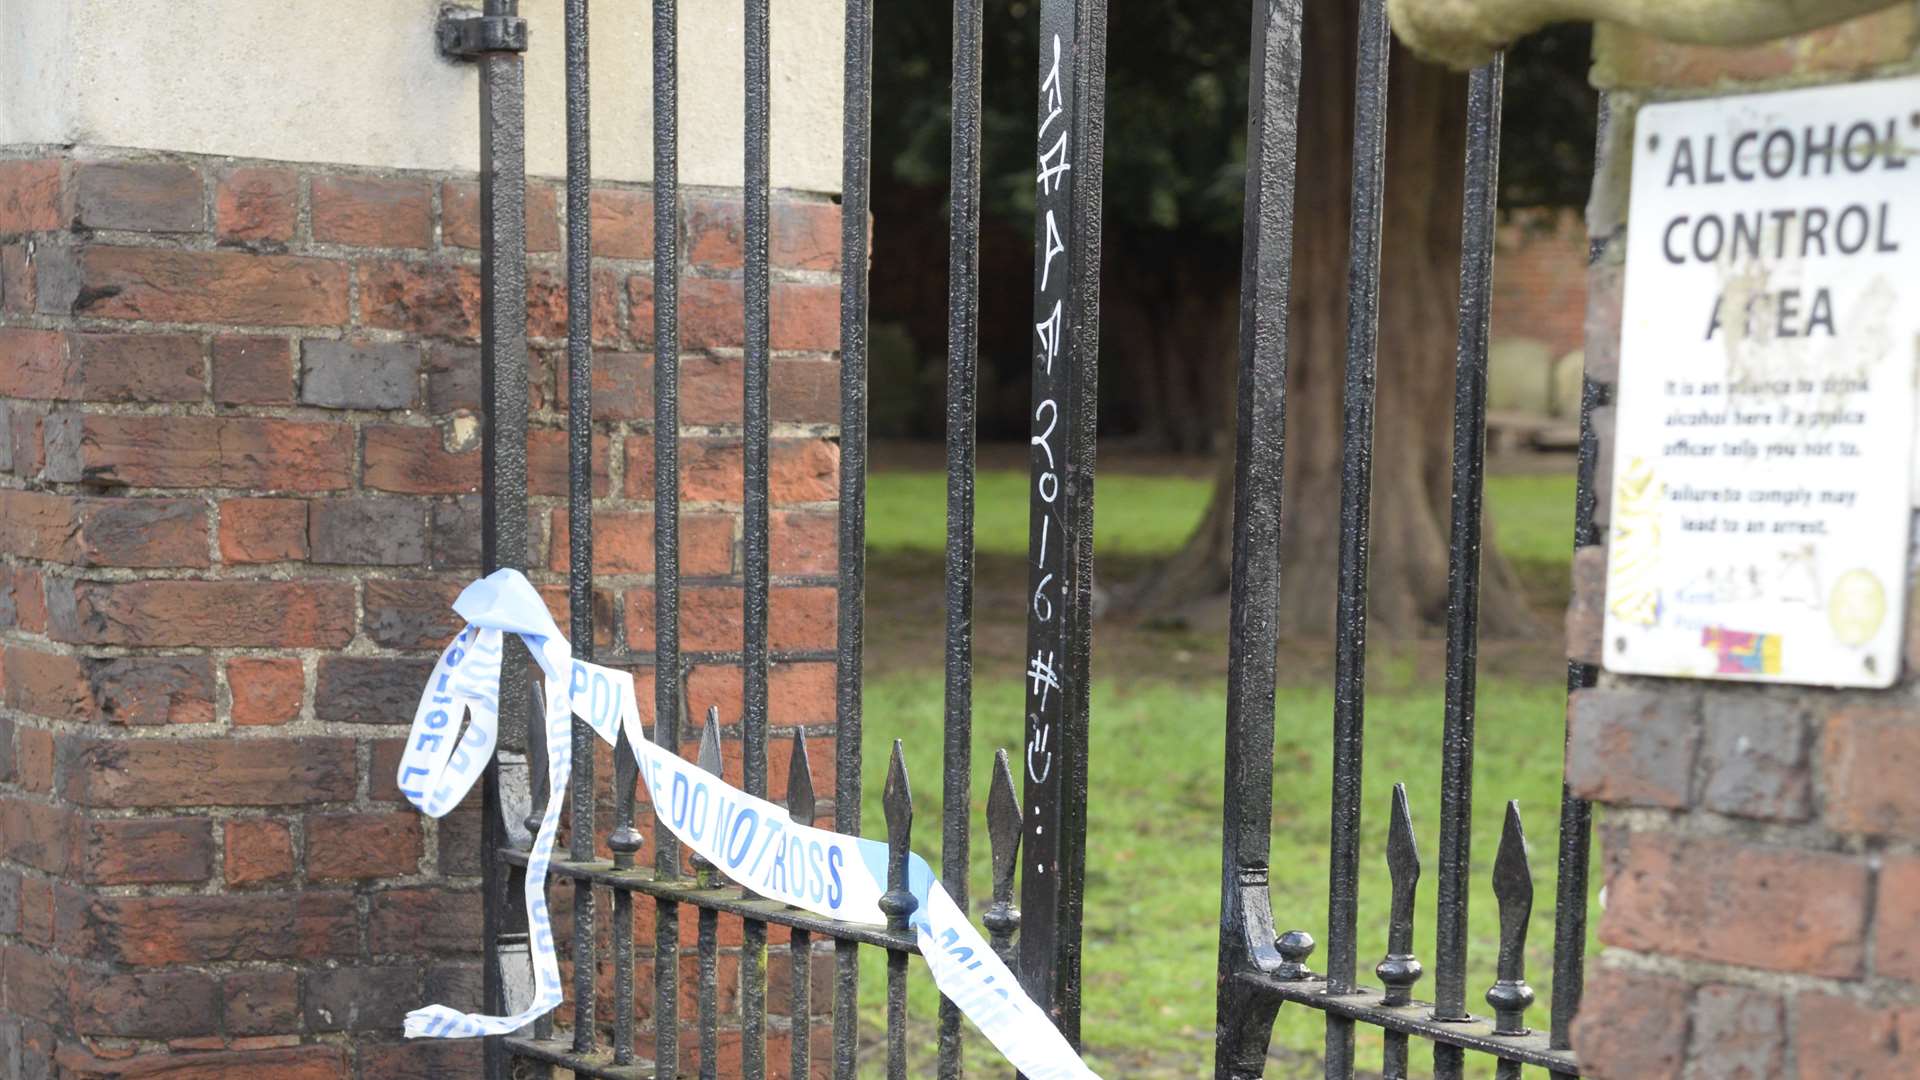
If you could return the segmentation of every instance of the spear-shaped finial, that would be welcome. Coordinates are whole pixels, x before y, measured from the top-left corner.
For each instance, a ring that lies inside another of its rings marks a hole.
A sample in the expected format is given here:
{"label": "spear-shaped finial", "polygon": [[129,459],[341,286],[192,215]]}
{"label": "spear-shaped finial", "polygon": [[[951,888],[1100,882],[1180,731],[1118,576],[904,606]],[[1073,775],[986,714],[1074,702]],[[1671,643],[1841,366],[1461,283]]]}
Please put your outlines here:
{"label": "spear-shaped finial", "polygon": [[1420,866],[1404,783],[1396,783],[1393,790],[1387,847],[1387,860],[1391,882],[1391,907],[1387,956],[1375,968],[1386,990],[1383,1004],[1393,1006],[1409,1004],[1411,989],[1423,973],[1422,965],[1412,953],[1413,911]]}
{"label": "spear-shaped finial", "polygon": [[897,738],[893,745],[887,778],[883,792],[883,807],[887,824],[889,857],[888,862],[888,888],[879,901],[879,908],[889,917],[889,928],[899,933],[907,930],[907,918],[919,905],[907,886],[907,858],[913,812],[902,743]]}
{"label": "spear-shaped finial", "polygon": [[1020,923],[1020,912],[1012,903],[1014,879],[1022,830],[1022,815],[1011,772],[1007,749],[997,750],[986,810],[992,867],[992,901],[982,918],[990,933],[992,946],[1003,961],[1012,964],[1012,938]]}
{"label": "spear-shaped finial", "polygon": [[[723,775],[723,762],[719,739],[719,714],[717,706],[709,706],[707,722],[703,729],[697,761],[699,767],[717,777]],[[690,860],[701,888],[713,888],[715,865],[695,851]]]}
{"label": "spear-shaped finial", "polygon": [[1496,1014],[1495,1035],[1525,1035],[1529,1030],[1523,1022],[1523,1012],[1534,1002],[1535,994],[1525,981],[1525,942],[1532,905],[1533,887],[1517,800],[1508,802],[1501,840],[1493,869],[1493,890],[1499,907],[1500,937],[1496,982],[1486,995]]}
{"label": "spear-shaped finial", "polygon": [[799,825],[813,826],[817,815],[816,796],[811,776],[809,755],[803,729],[795,728],[793,735],[793,749],[790,759],[786,803],[789,817]]}

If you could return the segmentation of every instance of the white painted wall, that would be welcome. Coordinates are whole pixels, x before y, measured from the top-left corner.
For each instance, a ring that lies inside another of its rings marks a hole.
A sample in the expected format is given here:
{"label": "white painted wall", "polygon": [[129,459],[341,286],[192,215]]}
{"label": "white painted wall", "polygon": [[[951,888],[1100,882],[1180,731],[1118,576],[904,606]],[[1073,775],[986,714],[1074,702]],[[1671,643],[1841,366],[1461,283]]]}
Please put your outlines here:
{"label": "white painted wall", "polygon": [[[441,0],[0,0],[0,144],[65,144],[142,148],[284,160],[471,171],[478,162],[477,70],[438,58],[432,31]],[[773,181],[776,187],[835,193],[839,188],[843,0],[778,0],[773,5]],[[682,183],[736,186],[742,179],[742,5],[736,0],[699,0],[679,4],[680,176]],[[601,0],[592,7],[594,166],[601,179],[651,179],[651,5],[635,0]],[[532,34],[528,60],[528,169],[544,177],[564,174],[562,0],[522,0]]]}

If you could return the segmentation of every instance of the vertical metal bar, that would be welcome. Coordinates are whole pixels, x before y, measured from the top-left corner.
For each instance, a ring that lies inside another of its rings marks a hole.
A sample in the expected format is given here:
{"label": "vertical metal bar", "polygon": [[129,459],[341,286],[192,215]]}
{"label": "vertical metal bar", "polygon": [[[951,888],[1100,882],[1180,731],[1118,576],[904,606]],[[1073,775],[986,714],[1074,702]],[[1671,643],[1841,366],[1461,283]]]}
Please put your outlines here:
{"label": "vertical metal bar", "polygon": [[1030,454],[1030,558],[1026,665],[1027,823],[1022,899],[1026,922],[1020,941],[1020,976],[1029,995],[1053,1017],[1070,1043],[1078,1045],[1081,927],[1084,885],[1090,627],[1093,563],[1094,430],[1097,390],[1098,288],[1104,122],[1106,0],[1042,0],[1037,112],[1033,370]]}
{"label": "vertical metal bar", "polygon": [[[953,7],[952,94],[949,266],[949,348],[947,368],[947,532],[945,574],[946,606],[942,877],[946,889],[963,911],[967,909],[971,811],[972,626],[974,583],[974,498],[977,380],[977,348],[983,8],[981,0],[956,0]],[[942,1080],[957,1080],[962,1074],[959,1008],[943,997],[939,1011],[939,1074]]]}
{"label": "vertical metal bar", "polygon": [[[790,1061],[789,1076],[795,1080],[809,1080],[811,1073],[811,980],[812,936],[807,930],[792,930],[789,953],[790,997]],[[794,728],[793,750],[789,760],[789,775],[786,804],[789,815],[794,822],[811,827],[817,816],[817,807],[811,775],[810,762],[803,729]]]}
{"label": "vertical metal bar", "polygon": [[[700,1050],[700,1080],[716,1080],[718,1073],[717,948],[717,912],[711,908],[701,906],[698,910],[697,948],[698,962],[698,1015]],[[698,765],[715,776],[722,775],[722,762],[718,734],[719,725],[717,707],[710,707],[701,735]],[[715,865],[696,852],[690,857],[699,888],[712,889],[716,881]]]}
{"label": "vertical metal bar", "polygon": [[[1484,470],[1487,348],[1490,326],[1503,58],[1497,57],[1470,76],[1454,421],[1444,730],[1443,734],[1435,977],[1435,1019],[1456,1020],[1467,1018],[1465,1003],[1478,604]],[[1435,1073],[1442,1080],[1458,1076],[1464,1060],[1458,1048],[1436,1044]]]}
{"label": "vertical metal bar", "polygon": [[1301,0],[1254,0],[1240,306],[1240,367],[1238,376],[1229,663],[1224,768],[1222,895],[1215,1067],[1217,1080],[1252,1080],[1262,1075],[1277,1002],[1258,995],[1233,976],[1248,970],[1274,971],[1280,967],[1268,885],[1270,844],[1285,411],[1301,52]]}
{"label": "vertical metal bar", "polygon": [[698,1014],[700,1054],[699,1075],[702,1080],[717,1080],[718,1034],[717,990],[717,914],[713,909],[702,907],[698,912],[697,945],[698,969]]}
{"label": "vertical metal bar", "polygon": [[[900,740],[895,739],[883,796],[883,809],[886,817],[888,852],[887,889],[878,902],[881,911],[888,916],[888,928],[898,934],[907,931],[909,918],[919,903],[907,887],[907,861],[913,812],[909,784]],[[887,1020],[887,1080],[907,1080],[907,1020],[906,979],[908,954],[900,950],[888,950]]]}
{"label": "vertical metal bar", "polygon": [[[1359,17],[1352,158],[1353,193],[1351,210],[1340,550],[1337,595],[1327,978],[1329,993],[1350,993],[1355,983],[1364,736],[1367,594],[1382,210],[1390,39],[1385,0],[1364,0]],[[1332,1080],[1353,1075],[1354,1025],[1350,1019],[1327,1014],[1324,1075]]]}
{"label": "vertical metal bar", "polygon": [[[679,584],[678,513],[678,356],[679,214],[677,180],[677,0],[653,0],[653,44],[654,292],[654,370],[653,374],[655,487],[655,646],[654,650],[655,720],[653,742],[678,753],[681,711],[678,606]],[[657,1080],[670,1080],[679,1074],[679,906],[667,900],[656,900],[654,954],[655,974],[654,1037]],[[672,879],[681,876],[679,842],[667,830],[654,828],[656,876]]]}
{"label": "vertical metal bar", "polygon": [[[744,164],[745,310],[743,521],[744,551],[743,750],[745,791],[763,798],[767,792],[769,541],[769,471],[770,295],[769,258],[770,0],[745,0],[745,160]],[[748,1080],[761,1080],[765,1073],[766,973],[767,924],[748,919],[744,924],[741,963],[742,999],[742,1075]]]}
{"label": "vertical metal bar", "polygon": [[[486,416],[482,452],[482,559],[485,570],[525,566],[527,555],[527,438],[528,390],[525,293],[526,282],[524,108],[523,58],[514,53],[491,53],[480,57],[481,341],[482,398]],[[507,1012],[505,963],[524,963],[528,947],[519,897],[525,873],[506,864],[499,854],[507,829],[502,814],[500,764],[489,764],[483,789],[481,858],[483,874],[483,931],[488,955],[482,971],[485,1008],[496,1014]],[[528,740],[528,658],[517,640],[508,641],[500,679],[501,747],[525,750]],[[489,1080],[505,1080],[509,1058],[500,1036],[485,1039],[483,1068]],[[486,15],[515,15],[514,0],[486,0]]]}
{"label": "vertical metal bar", "polygon": [[[1525,945],[1534,891],[1517,801],[1509,801],[1493,870],[1493,890],[1499,910],[1500,933],[1496,981],[1485,997],[1495,1011],[1494,1035],[1528,1035],[1523,1014],[1536,997],[1525,980]],[[1496,1080],[1520,1080],[1523,1071],[1520,1062],[1502,1058],[1496,1064]]]}
{"label": "vertical metal bar", "polygon": [[[839,567],[836,655],[836,778],[834,816],[836,830],[855,836],[860,830],[862,713],[861,709],[864,582],[867,407],[868,214],[870,185],[872,0],[845,0],[843,92],[841,317],[840,322],[841,378],[840,462],[837,542]],[[837,941],[835,964],[833,1059],[835,1080],[855,1080],[858,1051],[858,944],[848,941]]]}
{"label": "vertical metal bar", "polygon": [[[1404,784],[1395,783],[1390,815],[1387,859],[1391,880],[1391,904],[1387,954],[1374,970],[1385,988],[1384,1005],[1392,1006],[1406,1005],[1411,999],[1411,989],[1422,973],[1422,966],[1413,953],[1413,918],[1420,866]],[[1382,1080],[1408,1080],[1408,1035],[1403,1031],[1387,1031],[1384,1038]]]}
{"label": "vertical metal bar", "polygon": [[[592,580],[591,395],[592,364],[591,329],[590,153],[587,0],[567,0],[564,11],[567,172],[568,413],[569,631],[575,653],[589,661],[593,656]],[[597,964],[594,891],[589,881],[573,882],[573,1050],[586,1054],[594,1050]],[[594,732],[577,717],[572,722],[572,757],[569,855],[575,861],[591,861],[595,853]]]}
{"label": "vertical metal bar", "polygon": [[[1591,833],[1591,805],[1574,795],[1563,779],[1559,824],[1555,910],[1553,993],[1550,1008],[1550,1045],[1557,1050],[1571,1048],[1571,1026],[1583,996]],[[1609,388],[1591,378],[1583,376],[1573,549],[1601,542],[1594,521],[1597,497],[1594,484],[1599,442],[1593,427],[1593,411],[1606,403]],[[1596,665],[1569,660],[1568,693],[1596,685],[1598,672]],[[1596,146],[1603,152],[1611,120],[1609,99],[1600,95],[1596,128]],[[1607,238],[1589,237],[1588,264],[1592,268],[1604,254]],[[1553,1080],[1570,1080],[1572,1074],[1554,1073]]]}

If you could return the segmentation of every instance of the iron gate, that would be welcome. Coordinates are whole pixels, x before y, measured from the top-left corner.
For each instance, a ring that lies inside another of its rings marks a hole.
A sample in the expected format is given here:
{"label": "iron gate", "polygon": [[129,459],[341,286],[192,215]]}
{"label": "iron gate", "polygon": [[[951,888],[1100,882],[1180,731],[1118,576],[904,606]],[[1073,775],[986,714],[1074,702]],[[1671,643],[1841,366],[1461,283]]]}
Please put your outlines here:
{"label": "iron gate", "polygon": [[[1414,889],[1421,872],[1405,787],[1395,786],[1386,857],[1391,872],[1392,914],[1376,969],[1382,988],[1361,984],[1357,919],[1369,507],[1389,39],[1384,0],[1360,0],[1333,735],[1332,819],[1325,974],[1309,970],[1314,938],[1301,929],[1278,933],[1268,891],[1289,275],[1304,0],[1253,0],[1215,1075],[1223,1080],[1261,1076],[1276,1012],[1284,1002],[1322,1010],[1328,1077],[1352,1077],[1355,1024],[1384,1029],[1388,1077],[1405,1076],[1413,1039],[1433,1043],[1434,1075],[1460,1077],[1469,1051],[1497,1060],[1497,1075],[1519,1077],[1523,1064],[1577,1077],[1567,1031],[1581,999],[1590,822],[1586,804],[1562,790],[1553,991],[1548,1032],[1531,1030],[1523,956],[1532,885],[1517,807],[1508,807],[1491,893],[1500,909],[1498,981],[1485,993],[1494,1017],[1470,1012],[1465,970],[1486,379],[1502,71],[1500,61],[1472,73],[1455,396],[1434,1001],[1414,1001],[1423,965],[1411,952]],[[1084,891],[1094,440],[1106,0],[1042,0],[1037,75],[1032,527],[1025,789],[1018,794],[1003,750],[987,808],[994,891],[983,917],[996,948],[1078,1044],[1080,917]],[[576,720],[568,854],[550,872],[572,885],[570,1032],[556,1033],[551,1018],[520,1035],[487,1040],[490,1078],[559,1064],[580,1076],[624,1079],[676,1076],[683,908],[695,921],[700,1075],[718,1074],[718,927],[722,917],[741,920],[741,1075],[765,1077],[768,1024],[801,1034],[789,1039],[791,1076],[813,1076],[809,978],[790,978],[791,1000],[769,1004],[768,925],[785,925],[797,972],[809,965],[817,943],[834,951],[832,1076],[855,1074],[858,950],[863,944],[887,950],[887,1076],[906,1076],[906,970],[913,939],[904,865],[913,807],[897,746],[883,797],[891,858],[887,928],[847,924],[758,899],[718,880],[696,857],[689,878],[676,843],[663,829],[649,869],[638,865],[634,762],[623,746],[614,753],[610,860],[595,859],[596,791],[592,731]],[[740,725],[745,789],[763,797],[768,789],[770,0],[745,0],[744,581],[742,647],[737,653],[683,653],[679,640],[677,0],[653,0],[655,649],[594,652],[588,0],[565,0],[569,634],[578,656],[655,671],[655,743],[677,748],[688,708],[682,680],[692,661],[738,663],[744,669]],[[481,65],[483,399],[483,560],[489,569],[526,566],[528,420],[524,88],[526,27],[512,0],[443,22],[443,45]],[[983,0],[954,0],[942,883],[966,906],[970,800],[972,544]],[[835,829],[858,834],[865,473],[868,210],[872,0],[846,0],[842,264]],[[526,735],[531,691],[525,660],[504,666],[502,753],[482,788],[486,1009],[505,1013],[528,947],[520,886],[544,772]],[[650,1062],[635,1039],[634,904],[653,904],[655,938]],[[1589,419],[1602,390],[1584,384],[1575,545],[1592,542],[1594,442]],[[598,1020],[597,891],[611,898],[611,1041]],[[797,731],[787,809],[799,821],[817,812],[803,735]],[[949,1002],[939,1012],[939,1075],[960,1076],[959,1015]],[[721,765],[717,711],[700,730],[700,764]],[[1028,846],[1018,908],[1013,904],[1019,846]],[[1569,690],[1592,684],[1595,672],[1574,664]]]}

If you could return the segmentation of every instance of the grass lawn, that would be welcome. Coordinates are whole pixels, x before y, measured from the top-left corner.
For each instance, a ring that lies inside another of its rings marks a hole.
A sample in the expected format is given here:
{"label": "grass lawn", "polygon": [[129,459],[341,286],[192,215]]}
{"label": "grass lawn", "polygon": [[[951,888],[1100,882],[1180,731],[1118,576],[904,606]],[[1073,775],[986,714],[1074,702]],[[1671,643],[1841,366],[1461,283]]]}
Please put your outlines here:
{"label": "grass lawn", "polygon": [[[1096,480],[1096,551],[1106,555],[1151,556],[1176,550],[1202,517],[1210,494],[1209,480],[1190,476],[1106,473]],[[1501,550],[1517,563],[1565,566],[1570,556],[1574,483],[1571,472],[1489,476],[1486,493]],[[941,552],[945,538],[945,474],[928,471],[877,471],[870,474],[868,492],[868,546],[875,553]],[[982,469],[975,478],[975,539],[979,555],[1023,555],[1028,549],[1027,473],[1010,469]]]}
{"label": "grass lawn", "polygon": [[[1135,671],[1097,681],[1093,697],[1083,1036],[1090,1063],[1106,1077],[1192,1077],[1210,1071],[1218,909],[1225,683],[1180,670],[1179,651],[1210,644],[1169,640],[1165,672]],[[1471,1005],[1492,982],[1498,920],[1487,881],[1505,799],[1518,799],[1532,839],[1535,897],[1527,972],[1540,1000],[1529,1017],[1544,1027],[1549,993],[1564,685],[1557,680],[1483,678],[1480,685],[1474,802]],[[1416,679],[1411,654],[1375,641],[1369,692],[1359,959],[1365,973],[1383,954],[1388,892],[1384,860],[1386,811],[1393,782],[1407,783],[1426,874],[1420,885],[1415,952],[1432,968],[1441,701],[1438,683]],[[1272,870],[1275,915],[1281,925],[1324,937],[1332,695],[1327,685],[1283,685],[1278,702]],[[938,866],[940,856],[941,672],[932,665],[871,677],[865,692],[868,834],[880,833],[879,783],[893,738],[904,740],[917,809],[914,848]],[[1208,492],[1204,479],[1110,473],[1099,480],[1098,551],[1147,557],[1173,549],[1203,512]],[[1491,477],[1488,491],[1503,548],[1517,565],[1564,582],[1571,527],[1572,477],[1552,475]],[[975,840],[970,855],[976,922],[989,886],[983,807],[994,748],[1020,746],[1022,703],[1017,670],[995,661],[976,665],[973,754]],[[876,471],[869,484],[869,540],[875,552],[931,553],[943,544],[944,473]],[[977,541],[983,557],[1025,550],[1024,475],[993,469],[978,477]],[[1319,1013],[1289,1006],[1276,1026],[1272,1078],[1317,1075],[1323,1027]],[[911,981],[913,1076],[931,1076],[936,993],[917,963]],[[884,999],[884,956],[866,949],[862,1000],[876,1033]],[[990,1046],[967,1027],[970,1066],[989,1076],[1006,1070]],[[919,611],[870,614],[870,628],[888,617],[939,620],[937,598]],[[1378,1069],[1379,1039],[1360,1027],[1362,1067]],[[1096,629],[1095,672],[1100,673],[1100,636]],[[1426,997],[1432,976],[1415,988]]]}
{"label": "grass lawn", "polygon": [[[1102,682],[1094,689],[1085,935],[1083,1037],[1092,1065],[1106,1077],[1193,1077],[1211,1061],[1222,795],[1224,690],[1201,691],[1176,684]],[[1518,799],[1532,838],[1536,898],[1529,944],[1529,977],[1539,996],[1533,1019],[1544,1026],[1549,998],[1562,687],[1494,683],[1481,685],[1473,845],[1475,887],[1471,901],[1473,1006],[1492,981],[1498,922],[1487,881],[1505,799]],[[1408,784],[1423,865],[1415,950],[1431,967],[1441,704],[1438,689],[1381,681],[1370,692],[1360,920],[1362,971],[1384,955],[1388,881],[1384,863],[1386,811],[1393,781]],[[1275,913],[1280,925],[1324,937],[1332,695],[1326,690],[1289,689],[1278,703],[1272,872]],[[867,776],[881,777],[892,738],[903,738],[915,797],[914,849],[940,865],[940,676],[895,676],[866,687]],[[1021,691],[1005,679],[977,688],[974,741],[975,815],[982,815],[993,748],[1020,746]],[[1276,1028],[1275,1044],[1293,1052],[1269,1070],[1273,1078],[1315,1075],[1323,1027],[1318,1013],[1286,1007]],[[884,1001],[884,955],[868,950],[861,991],[869,1016],[878,1017]],[[910,1008],[918,1029],[931,1022],[938,999],[922,967],[915,966]],[[984,828],[976,824],[970,888],[981,899],[990,887]],[[912,1076],[932,1076],[932,1039],[917,1038]],[[969,1028],[970,1050],[979,1067],[993,1075],[994,1051]],[[869,784],[864,820],[882,822],[877,785]],[[1378,1069],[1378,1037],[1363,1043],[1362,1065]]]}

